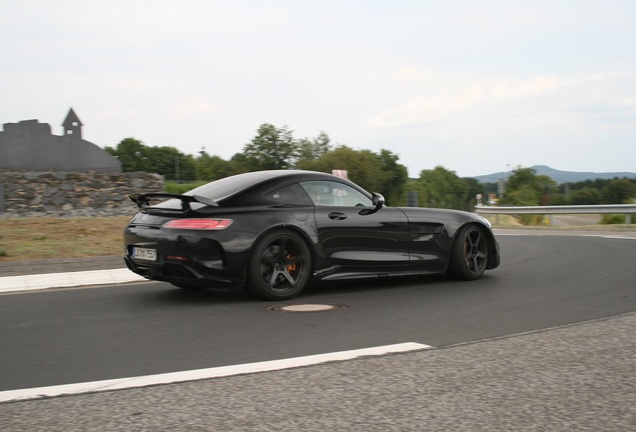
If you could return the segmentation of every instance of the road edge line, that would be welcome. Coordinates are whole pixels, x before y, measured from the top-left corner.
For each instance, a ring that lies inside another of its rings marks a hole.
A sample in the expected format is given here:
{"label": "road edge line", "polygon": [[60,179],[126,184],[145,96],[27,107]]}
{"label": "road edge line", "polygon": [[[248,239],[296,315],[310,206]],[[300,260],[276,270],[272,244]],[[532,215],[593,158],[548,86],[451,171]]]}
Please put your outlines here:
{"label": "road edge line", "polygon": [[137,388],[155,385],[169,384],[207,379],[274,371],[321,364],[338,361],[350,360],[362,357],[378,356],[430,349],[434,347],[428,345],[412,342],[367,348],[276,360],[194,370],[125,378],[24,389],[0,391],[0,403],[7,402],[14,402],[62,396],[74,395]]}

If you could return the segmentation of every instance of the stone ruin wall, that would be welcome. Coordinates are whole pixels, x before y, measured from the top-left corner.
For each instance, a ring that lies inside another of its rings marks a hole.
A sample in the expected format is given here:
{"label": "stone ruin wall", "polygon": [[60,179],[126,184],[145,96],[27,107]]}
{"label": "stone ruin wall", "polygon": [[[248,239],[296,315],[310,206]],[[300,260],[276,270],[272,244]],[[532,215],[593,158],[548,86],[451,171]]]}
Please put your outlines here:
{"label": "stone ruin wall", "polygon": [[65,217],[84,216],[89,217],[100,216],[133,215],[137,210],[136,205],[128,198],[128,194],[147,192],[162,192],[164,188],[164,178],[160,175],[141,172],[129,173],[114,173],[108,174],[91,172],[87,173],[77,173],[50,171],[46,172],[25,172],[0,170],[0,218],[20,216],[44,216]]}

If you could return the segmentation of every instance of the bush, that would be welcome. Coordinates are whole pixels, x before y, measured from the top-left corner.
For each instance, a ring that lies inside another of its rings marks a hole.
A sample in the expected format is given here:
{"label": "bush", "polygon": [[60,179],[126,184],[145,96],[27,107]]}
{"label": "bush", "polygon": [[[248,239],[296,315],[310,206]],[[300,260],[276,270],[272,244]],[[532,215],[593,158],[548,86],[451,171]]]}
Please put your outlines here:
{"label": "bush", "polygon": [[599,223],[602,224],[606,225],[615,224],[625,224],[626,222],[625,215],[617,214],[608,214],[604,215]]}
{"label": "bush", "polygon": [[519,216],[519,219],[522,225],[527,226],[538,226],[545,225],[545,219],[543,215],[531,215],[525,214]]}

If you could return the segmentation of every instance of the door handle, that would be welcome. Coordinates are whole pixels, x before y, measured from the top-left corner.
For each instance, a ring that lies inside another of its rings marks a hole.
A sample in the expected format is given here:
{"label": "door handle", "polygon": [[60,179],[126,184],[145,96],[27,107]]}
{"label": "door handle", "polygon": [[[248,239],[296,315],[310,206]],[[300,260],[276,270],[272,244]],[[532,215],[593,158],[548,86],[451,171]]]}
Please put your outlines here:
{"label": "door handle", "polygon": [[347,218],[347,217],[344,213],[336,212],[332,212],[328,214],[328,217],[333,220],[343,220]]}

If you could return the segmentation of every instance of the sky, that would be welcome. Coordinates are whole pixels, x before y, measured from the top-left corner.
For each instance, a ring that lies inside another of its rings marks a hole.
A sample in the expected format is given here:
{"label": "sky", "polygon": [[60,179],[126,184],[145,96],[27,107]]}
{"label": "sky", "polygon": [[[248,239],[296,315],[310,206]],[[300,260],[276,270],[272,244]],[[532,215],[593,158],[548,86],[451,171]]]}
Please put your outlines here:
{"label": "sky", "polygon": [[83,124],[83,138],[101,147],[114,146],[130,136],[149,146],[174,146],[184,153],[196,155],[202,150],[228,160],[252,140],[263,122],[292,130],[294,138],[315,138],[322,130],[334,144],[378,152],[385,148],[397,155],[412,177],[440,165],[463,178],[541,164],[565,171],[636,172],[636,1],[630,0],[483,0],[479,1],[385,0],[234,0],[109,0],[0,0],[0,124],[36,119],[51,125],[53,134],[62,135],[61,123],[72,106]]}

